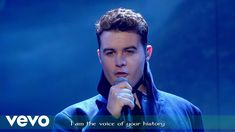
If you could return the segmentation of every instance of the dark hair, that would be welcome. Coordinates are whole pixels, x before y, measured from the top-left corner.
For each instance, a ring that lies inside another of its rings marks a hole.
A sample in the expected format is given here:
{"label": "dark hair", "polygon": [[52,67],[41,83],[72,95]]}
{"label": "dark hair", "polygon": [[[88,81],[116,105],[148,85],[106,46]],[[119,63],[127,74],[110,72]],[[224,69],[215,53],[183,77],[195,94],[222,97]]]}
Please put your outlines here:
{"label": "dark hair", "polygon": [[147,44],[148,26],[141,14],[137,13],[130,9],[118,8],[106,12],[97,22],[96,25],[96,33],[98,41],[98,43],[99,49],[101,44],[100,39],[101,34],[105,31],[109,31],[113,30],[114,31],[125,31],[137,33],[141,38],[141,42],[145,47]]}

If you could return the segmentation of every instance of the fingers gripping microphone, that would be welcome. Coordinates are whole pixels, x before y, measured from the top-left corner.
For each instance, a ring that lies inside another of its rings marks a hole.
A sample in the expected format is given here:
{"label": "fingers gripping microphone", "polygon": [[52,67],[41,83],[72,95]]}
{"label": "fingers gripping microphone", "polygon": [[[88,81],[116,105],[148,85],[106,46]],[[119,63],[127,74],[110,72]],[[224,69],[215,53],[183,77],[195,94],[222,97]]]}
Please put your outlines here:
{"label": "fingers gripping microphone", "polygon": [[[126,105],[122,108],[122,115],[124,115],[124,121],[127,122],[133,122],[131,111],[130,107]],[[122,82],[126,82],[124,81],[128,82],[128,80],[127,79],[123,77],[120,77],[116,79],[114,85],[116,85]],[[128,129],[132,129],[133,128],[129,125],[125,127]]]}

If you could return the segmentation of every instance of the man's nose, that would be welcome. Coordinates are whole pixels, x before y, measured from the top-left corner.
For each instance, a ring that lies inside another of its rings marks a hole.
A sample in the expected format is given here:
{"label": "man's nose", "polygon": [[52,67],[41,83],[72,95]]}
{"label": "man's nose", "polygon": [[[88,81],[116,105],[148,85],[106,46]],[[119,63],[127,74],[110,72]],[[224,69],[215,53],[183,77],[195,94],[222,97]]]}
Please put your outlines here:
{"label": "man's nose", "polygon": [[126,58],[122,55],[117,55],[115,59],[115,63],[117,67],[127,66],[126,65]]}

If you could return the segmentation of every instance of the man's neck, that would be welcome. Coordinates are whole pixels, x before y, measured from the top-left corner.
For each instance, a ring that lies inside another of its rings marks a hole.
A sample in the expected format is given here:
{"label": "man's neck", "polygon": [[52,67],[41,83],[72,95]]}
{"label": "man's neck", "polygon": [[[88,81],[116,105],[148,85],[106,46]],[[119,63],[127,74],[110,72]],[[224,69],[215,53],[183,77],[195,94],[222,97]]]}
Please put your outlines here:
{"label": "man's neck", "polygon": [[145,86],[142,84],[137,88],[139,89],[136,89],[142,93],[142,94],[147,95],[147,91]]}
{"label": "man's neck", "polygon": [[[137,90],[141,92],[143,95],[147,95],[146,88],[142,83]],[[140,100],[139,102],[139,100],[136,93],[134,93],[135,103],[141,110]]]}

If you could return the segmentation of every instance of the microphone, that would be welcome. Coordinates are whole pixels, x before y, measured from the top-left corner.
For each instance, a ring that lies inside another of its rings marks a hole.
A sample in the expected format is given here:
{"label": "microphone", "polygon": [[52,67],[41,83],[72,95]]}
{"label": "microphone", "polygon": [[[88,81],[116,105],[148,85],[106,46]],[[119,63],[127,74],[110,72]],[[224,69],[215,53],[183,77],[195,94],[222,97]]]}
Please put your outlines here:
{"label": "microphone", "polygon": [[[129,106],[125,105],[122,109],[122,113],[121,111],[122,115],[124,115],[124,120],[125,122],[129,122],[129,123],[133,122],[133,119],[131,115],[132,115],[131,112],[131,110]],[[115,80],[114,85],[116,85],[122,82],[127,82],[129,81],[125,78],[123,77],[119,77]],[[132,129],[132,126],[128,125],[126,125],[127,130],[128,129]]]}

